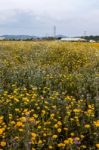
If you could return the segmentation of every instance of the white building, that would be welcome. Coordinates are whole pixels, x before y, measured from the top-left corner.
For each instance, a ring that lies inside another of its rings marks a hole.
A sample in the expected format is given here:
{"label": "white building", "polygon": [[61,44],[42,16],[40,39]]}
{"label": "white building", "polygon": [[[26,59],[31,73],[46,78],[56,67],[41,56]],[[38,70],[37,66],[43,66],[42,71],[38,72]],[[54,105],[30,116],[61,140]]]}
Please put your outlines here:
{"label": "white building", "polygon": [[91,40],[88,42],[92,43],[95,43],[95,40]]}
{"label": "white building", "polygon": [[61,41],[65,41],[69,42],[67,41],[73,42],[80,41],[81,42],[85,42],[87,40],[80,38],[61,38]]}

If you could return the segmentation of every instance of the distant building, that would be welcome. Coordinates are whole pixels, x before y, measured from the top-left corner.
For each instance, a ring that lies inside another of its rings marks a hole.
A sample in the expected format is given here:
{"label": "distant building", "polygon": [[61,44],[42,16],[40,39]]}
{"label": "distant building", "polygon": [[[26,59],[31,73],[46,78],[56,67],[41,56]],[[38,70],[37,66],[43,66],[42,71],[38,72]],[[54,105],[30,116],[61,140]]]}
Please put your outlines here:
{"label": "distant building", "polygon": [[93,40],[88,41],[91,43],[95,43],[97,41]]}
{"label": "distant building", "polygon": [[68,41],[73,42],[77,42],[77,41],[81,42],[85,42],[86,40],[82,38],[61,38],[61,41],[65,41],[70,42]]}

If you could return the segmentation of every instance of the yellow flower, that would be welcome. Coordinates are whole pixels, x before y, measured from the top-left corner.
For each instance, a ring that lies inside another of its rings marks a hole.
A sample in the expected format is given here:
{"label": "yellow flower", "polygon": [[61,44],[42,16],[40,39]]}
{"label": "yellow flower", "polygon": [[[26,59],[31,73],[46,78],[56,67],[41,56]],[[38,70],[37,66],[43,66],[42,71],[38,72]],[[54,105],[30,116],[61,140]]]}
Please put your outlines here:
{"label": "yellow flower", "polygon": [[32,137],[36,137],[38,135],[35,133],[31,133]]}
{"label": "yellow flower", "polygon": [[16,113],[17,112],[19,112],[21,111],[17,108],[15,108]]}
{"label": "yellow flower", "polygon": [[3,134],[4,129],[2,128],[0,128],[0,135]]}
{"label": "yellow flower", "polygon": [[99,127],[99,120],[95,121],[94,120],[94,125],[97,127]]}
{"label": "yellow flower", "polygon": [[15,121],[11,121],[10,124],[14,125],[15,123]]}
{"label": "yellow flower", "polygon": [[84,149],[86,149],[86,145],[84,145],[80,146]]}
{"label": "yellow flower", "polygon": [[17,136],[15,136],[15,140],[18,140],[20,138]]}
{"label": "yellow flower", "polygon": [[23,129],[19,129],[20,133],[21,132],[25,131]]}
{"label": "yellow flower", "polygon": [[55,123],[54,128],[58,128],[58,125],[56,124]]}
{"label": "yellow flower", "polygon": [[91,108],[93,106],[89,104],[88,107],[89,108]]}
{"label": "yellow flower", "polygon": [[76,134],[72,133],[69,135],[73,136]]}
{"label": "yellow flower", "polygon": [[68,140],[64,140],[64,144],[69,144],[69,141]]}
{"label": "yellow flower", "polygon": [[80,113],[81,111],[81,109],[74,109],[73,111],[76,113]]}
{"label": "yellow flower", "polygon": [[68,138],[69,143],[72,144],[73,144],[73,139],[72,138]]}
{"label": "yellow flower", "polygon": [[47,112],[44,110],[42,110],[42,114],[45,114]]}
{"label": "yellow flower", "polygon": [[32,142],[34,142],[36,140],[37,134],[35,133],[31,133],[32,138]]}
{"label": "yellow flower", "polygon": [[90,126],[91,125],[87,124],[83,127],[88,128],[90,128]]}
{"label": "yellow flower", "polygon": [[19,119],[23,122],[26,122],[26,117],[22,117]]}
{"label": "yellow flower", "polygon": [[65,147],[65,144],[64,143],[60,143],[59,142],[58,147]]}
{"label": "yellow flower", "polygon": [[45,133],[42,135],[45,137],[48,135]]}
{"label": "yellow flower", "polygon": [[53,147],[51,145],[47,148],[52,149],[53,149]]}
{"label": "yellow flower", "polygon": [[35,117],[33,118],[38,118],[38,115],[36,114],[32,115]]}
{"label": "yellow flower", "polygon": [[6,146],[6,142],[2,141],[1,144],[2,147],[5,147]]}
{"label": "yellow flower", "polygon": [[80,139],[79,137],[75,137],[75,138],[78,142]]}
{"label": "yellow flower", "polygon": [[29,118],[30,123],[31,122],[34,122],[35,121],[34,117],[33,117]]}
{"label": "yellow flower", "polygon": [[19,102],[19,99],[15,98],[13,99],[17,102]]}
{"label": "yellow flower", "polygon": [[64,128],[65,131],[68,131],[68,128]]}
{"label": "yellow flower", "polygon": [[56,135],[53,135],[52,138],[55,139],[59,136]]}
{"label": "yellow flower", "polygon": [[23,125],[23,123],[19,121],[19,122],[16,123],[17,128],[18,127],[22,127]]}
{"label": "yellow flower", "polygon": [[99,143],[98,144],[97,142],[96,147],[99,148]]}
{"label": "yellow flower", "polygon": [[61,132],[61,128],[59,128],[56,130],[60,133]]}
{"label": "yellow flower", "polygon": [[50,116],[52,119],[55,115],[56,114],[51,114]]}
{"label": "yellow flower", "polygon": [[84,135],[79,136],[83,139],[84,137]]}
{"label": "yellow flower", "polygon": [[43,143],[41,139],[40,141],[39,139],[38,144],[42,144]]}
{"label": "yellow flower", "polygon": [[62,125],[61,121],[58,121],[57,123],[58,125]]}
{"label": "yellow flower", "polygon": [[41,129],[41,126],[36,127],[39,129]]}
{"label": "yellow flower", "polygon": [[4,122],[3,121],[3,118],[5,117],[1,116],[0,117],[0,123]]}

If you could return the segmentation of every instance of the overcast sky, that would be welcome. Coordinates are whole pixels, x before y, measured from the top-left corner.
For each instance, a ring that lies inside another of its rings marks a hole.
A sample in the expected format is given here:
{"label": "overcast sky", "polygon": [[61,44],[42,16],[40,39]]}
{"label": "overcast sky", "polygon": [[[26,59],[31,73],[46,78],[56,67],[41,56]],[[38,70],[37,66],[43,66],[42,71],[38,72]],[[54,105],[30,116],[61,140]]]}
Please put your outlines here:
{"label": "overcast sky", "polygon": [[99,35],[99,0],[0,0],[0,35],[5,34],[20,34],[41,35],[53,35],[53,26],[56,25],[57,30],[57,34],[63,34],[69,36],[83,35],[85,30],[87,35],[95,34]]}

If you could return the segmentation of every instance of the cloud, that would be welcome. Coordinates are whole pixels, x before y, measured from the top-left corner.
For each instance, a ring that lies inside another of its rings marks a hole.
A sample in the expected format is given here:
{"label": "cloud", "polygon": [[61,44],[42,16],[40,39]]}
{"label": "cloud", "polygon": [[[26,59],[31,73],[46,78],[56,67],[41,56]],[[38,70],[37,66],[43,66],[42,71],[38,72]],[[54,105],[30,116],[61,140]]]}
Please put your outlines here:
{"label": "cloud", "polygon": [[57,34],[76,35],[83,34],[83,30],[87,30],[89,34],[99,34],[98,25],[99,27],[99,22],[98,18],[99,14],[99,5],[98,0],[70,0],[27,0],[29,1],[23,0],[0,0],[0,33],[3,34],[9,34],[7,33],[16,34],[26,34],[45,35],[46,33],[51,34],[53,34],[53,26],[56,25],[57,27]]}
{"label": "cloud", "polygon": [[1,20],[0,25],[0,32],[3,34],[7,34],[7,32],[10,34],[22,34],[43,35],[47,33],[48,31],[49,33],[50,34],[51,34],[50,30],[51,28],[51,24],[53,21],[53,19],[48,16],[43,15],[39,16],[40,15],[34,15],[36,14],[30,11],[18,10],[6,10],[8,11],[4,13],[3,18],[2,15],[3,14],[1,11],[0,20]]}

